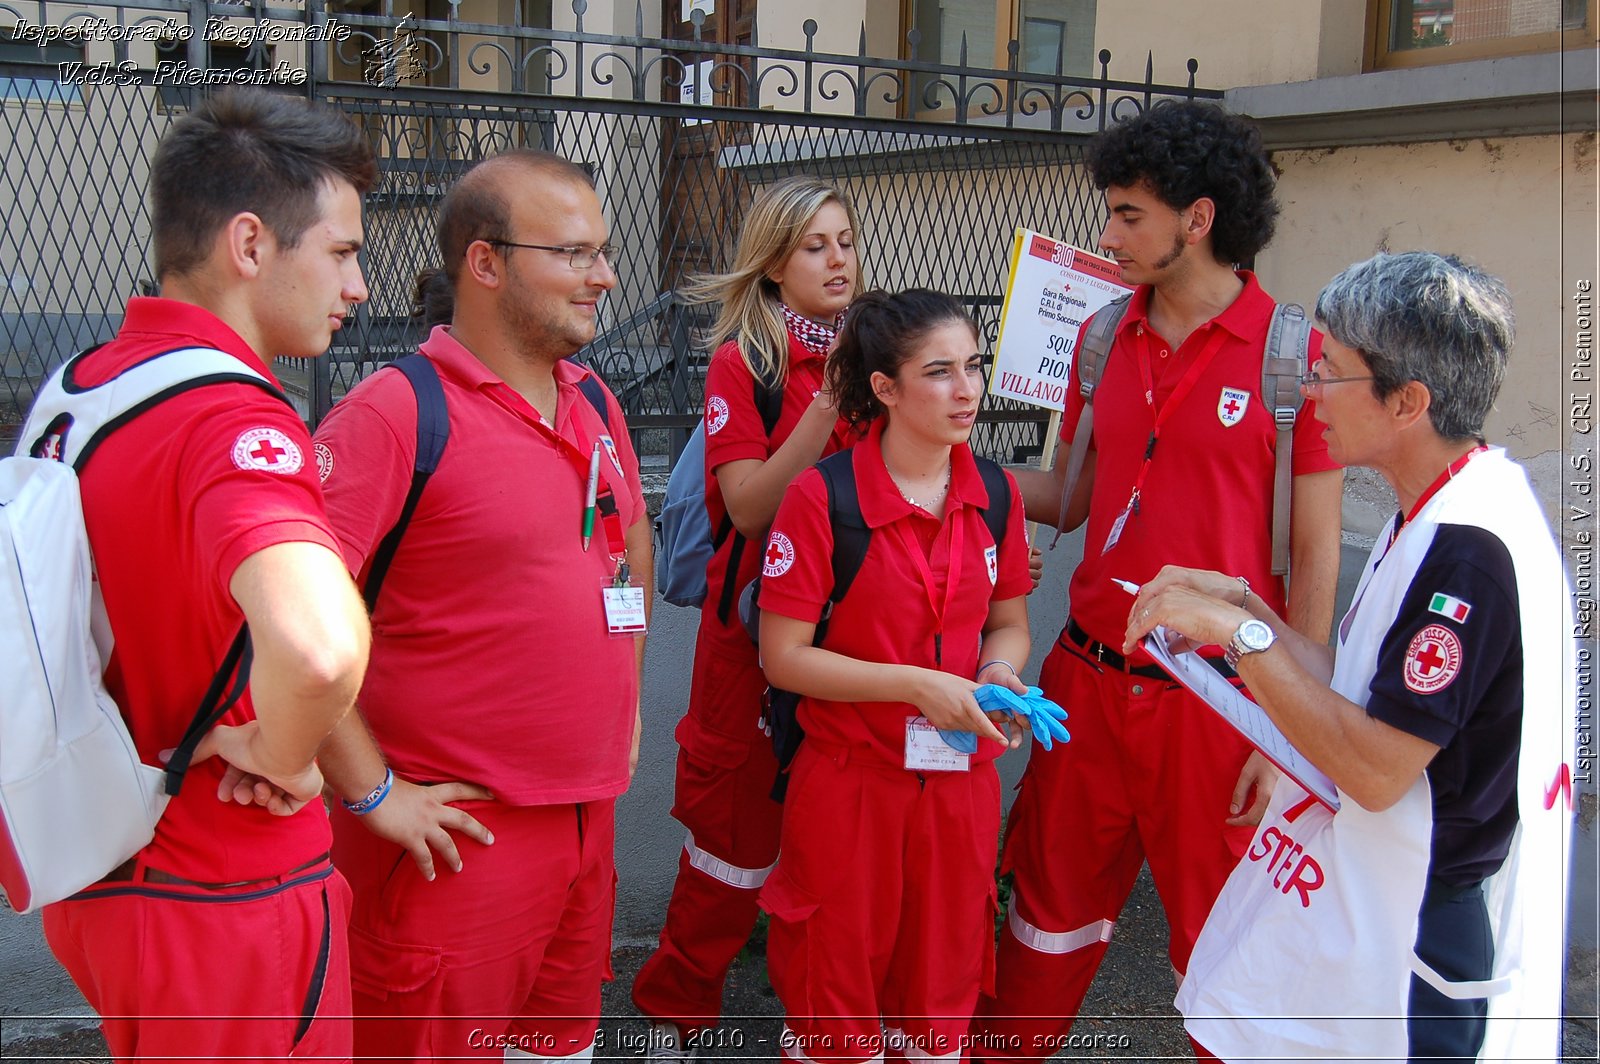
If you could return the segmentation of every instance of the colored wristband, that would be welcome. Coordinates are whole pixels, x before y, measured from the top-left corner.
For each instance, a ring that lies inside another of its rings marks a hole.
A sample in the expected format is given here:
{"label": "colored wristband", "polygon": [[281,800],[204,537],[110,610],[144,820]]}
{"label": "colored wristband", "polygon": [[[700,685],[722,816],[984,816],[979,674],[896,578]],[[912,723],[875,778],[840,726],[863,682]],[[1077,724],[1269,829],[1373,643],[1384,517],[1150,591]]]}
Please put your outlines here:
{"label": "colored wristband", "polygon": [[384,779],[362,798],[354,802],[341,799],[341,803],[347,811],[357,816],[364,816],[376,809],[389,794],[394,784],[394,775],[391,768],[386,767]]}
{"label": "colored wristband", "polygon": [[979,676],[989,667],[995,665],[1003,665],[1015,675],[1017,675],[1016,669],[1008,662],[1002,659],[993,659],[980,665],[975,674],[975,680]]}

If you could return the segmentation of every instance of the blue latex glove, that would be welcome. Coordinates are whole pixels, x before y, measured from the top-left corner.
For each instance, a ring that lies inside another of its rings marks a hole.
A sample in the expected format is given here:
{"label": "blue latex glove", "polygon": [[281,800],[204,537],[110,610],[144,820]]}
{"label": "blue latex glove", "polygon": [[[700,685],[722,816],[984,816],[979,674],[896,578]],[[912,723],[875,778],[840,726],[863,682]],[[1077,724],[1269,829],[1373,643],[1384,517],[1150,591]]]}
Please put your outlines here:
{"label": "blue latex glove", "polygon": [[1040,687],[1029,687],[1025,695],[1019,695],[1008,688],[997,684],[986,684],[978,687],[974,694],[980,708],[986,711],[1002,710],[1013,716],[1025,716],[1037,741],[1048,751],[1056,741],[1064,743],[1070,741],[1070,734],[1060,722],[1067,718],[1067,713],[1059,705],[1044,697]]}

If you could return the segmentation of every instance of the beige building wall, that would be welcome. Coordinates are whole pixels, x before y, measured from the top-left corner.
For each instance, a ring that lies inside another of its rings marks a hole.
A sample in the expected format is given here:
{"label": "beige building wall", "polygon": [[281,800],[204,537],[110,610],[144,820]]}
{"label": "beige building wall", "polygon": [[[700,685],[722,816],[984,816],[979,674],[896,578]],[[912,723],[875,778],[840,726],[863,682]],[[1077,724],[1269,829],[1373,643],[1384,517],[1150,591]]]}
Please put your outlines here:
{"label": "beige building wall", "polygon": [[[1275,153],[1283,211],[1274,243],[1257,261],[1263,283],[1279,298],[1312,307],[1323,284],[1342,268],[1380,251],[1429,250],[1457,254],[1507,281],[1519,319],[1516,346],[1500,398],[1487,426],[1489,439],[1525,462],[1551,514],[1556,514],[1571,426],[1563,399],[1569,340],[1566,334],[1570,279],[1594,276],[1596,197],[1594,133]],[[1346,511],[1346,527],[1368,535],[1392,513],[1382,492],[1357,491]]]}

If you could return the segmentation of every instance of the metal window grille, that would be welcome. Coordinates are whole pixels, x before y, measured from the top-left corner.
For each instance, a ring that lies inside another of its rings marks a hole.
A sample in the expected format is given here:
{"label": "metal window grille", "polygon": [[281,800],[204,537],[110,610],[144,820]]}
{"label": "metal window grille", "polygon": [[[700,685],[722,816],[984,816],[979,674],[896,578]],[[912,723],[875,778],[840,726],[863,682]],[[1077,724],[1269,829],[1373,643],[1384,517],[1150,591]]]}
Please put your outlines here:
{"label": "metal window grille", "polygon": [[[0,96],[0,132],[11,147],[0,170],[0,201],[13,205],[0,239],[0,442],[11,445],[39,381],[71,354],[113,335],[128,296],[155,291],[145,181],[160,134],[208,87],[159,82],[157,63],[182,53],[193,78],[215,63],[268,71],[275,85],[338,106],[370,132],[382,174],[366,203],[363,261],[372,297],[337,336],[328,357],[276,366],[312,424],[356,381],[418,342],[410,317],[414,277],[437,262],[434,208],[453,180],[477,160],[514,146],[552,149],[590,168],[611,228],[620,283],[603,307],[599,337],[580,354],[621,398],[646,468],[667,466],[698,417],[703,397],[706,309],[684,307],[675,290],[687,274],[728,266],[743,207],[762,184],[799,172],[827,178],[851,194],[862,219],[862,265],[870,285],[890,289],[921,285],[957,294],[973,311],[986,353],[995,341],[1012,228],[1026,226],[1093,248],[1104,211],[1081,162],[1091,134],[1163,97],[1218,97],[1194,85],[1162,85],[1109,79],[1107,52],[1094,79],[1021,70],[1015,41],[1005,71],[866,56],[819,53],[811,19],[802,51],[725,45],[698,39],[647,38],[642,6],[630,37],[585,31],[586,0],[571,0],[570,29],[525,24],[489,25],[461,21],[455,2],[430,0],[411,13],[386,0],[310,0],[284,8],[193,0],[138,0],[94,7],[37,0],[3,10],[36,27],[79,27],[85,68],[52,67],[60,49],[0,56],[0,79],[54,77],[58,83],[90,71],[76,92]],[[974,447],[1003,460],[1026,459],[1043,445],[1044,410],[987,398]],[[331,22],[345,39],[309,44],[269,36]],[[207,48],[209,18],[233,27],[233,48]],[[253,28],[262,38],[240,48],[237,32]]]}

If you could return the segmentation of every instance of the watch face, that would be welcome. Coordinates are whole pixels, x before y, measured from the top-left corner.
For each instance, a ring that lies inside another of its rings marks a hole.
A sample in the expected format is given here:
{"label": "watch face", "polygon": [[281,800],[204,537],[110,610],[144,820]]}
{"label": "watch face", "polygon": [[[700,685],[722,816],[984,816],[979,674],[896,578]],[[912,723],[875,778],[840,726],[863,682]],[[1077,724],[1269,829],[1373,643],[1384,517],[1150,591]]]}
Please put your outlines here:
{"label": "watch face", "polygon": [[1273,644],[1275,637],[1271,627],[1263,621],[1257,620],[1251,620],[1242,624],[1237,632],[1237,639],[1248,652],[1258,652],[1266,650]]}

